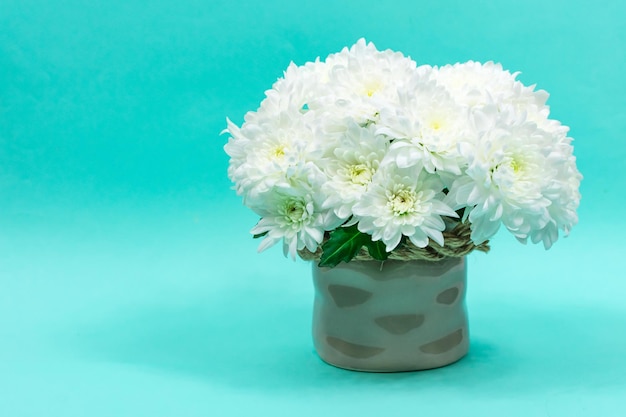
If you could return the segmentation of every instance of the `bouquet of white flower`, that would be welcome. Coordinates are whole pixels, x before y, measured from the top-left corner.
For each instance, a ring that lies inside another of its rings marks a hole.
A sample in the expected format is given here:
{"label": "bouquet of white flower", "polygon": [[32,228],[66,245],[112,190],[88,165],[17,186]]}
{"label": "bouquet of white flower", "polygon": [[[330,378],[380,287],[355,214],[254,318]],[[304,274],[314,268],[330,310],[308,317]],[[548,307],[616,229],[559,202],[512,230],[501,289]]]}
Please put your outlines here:
{"label": "bouquet of white flower", "polygon": [[461,256],[474,249],[487,250],[486,243],[503,224],[519,241],[542,242],[547,250],[557,240],[560,228],[566,236],[577,220],[581,174],[577,170],[567,127],[549,118],[548,93],[525,86],[499,64],[474,62],[436,67],[424,65],[418,67],[414,61],[392,50],[378,51],[373,44],[361,39],[351,48],[299,67],[292,63],[267,93],[257,112],[248,112],[241,128],[227,120],[230,137],[225,149],[230,158],[229,175],[244,203],[262,218],[250,232],[263,239],[259,252],[282,240],[286,255],[318,256],[321,266],[334,266],[343,261],[348,262],[361,252],[382,261],[396,253],[408,251],[418,257],[437,259],[451,254],[445,249],[454,246],[452,253]]}

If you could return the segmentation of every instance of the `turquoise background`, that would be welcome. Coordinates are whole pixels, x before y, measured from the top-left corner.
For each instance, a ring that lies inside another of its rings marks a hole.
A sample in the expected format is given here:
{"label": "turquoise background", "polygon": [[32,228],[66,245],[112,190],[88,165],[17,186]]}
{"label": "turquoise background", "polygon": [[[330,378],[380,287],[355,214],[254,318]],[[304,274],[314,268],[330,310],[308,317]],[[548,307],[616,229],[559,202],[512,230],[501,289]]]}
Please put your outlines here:
{"label": "turquoise background", "polygon": [[[3,0],[0,4],[0,416],[106,416],[391,415],[622,416],[626,397],[626,322],[624,257],[626,129],[626,34],[624,2],[530,1],[519,2],[451,1],[442,2],[380,1],[255,2],[237,1]],[[354,373],[325,366],[313,352],[310,323],[313,292],[308,263],[285,260],[277,247],[259,256],[248,232],[257,219],[229,189],[222,135],[226,116],[240,124],[246,111],[256,109],[264,93],[292,60],[299,64],[340,50],[363,36],[381,48],[398,49],[421,63],[443,64],[472,59],[501,61],[507,69],[522,71],[520,80],[551,92],[552,115],[570,127],[583,179],[579,226],[547,252],[536,246],[522,246],[502,231],[493,242],[492,253],[470,255],[469,307],[472,333],[471,354],[456,365],[438,370],[390,375]]]}

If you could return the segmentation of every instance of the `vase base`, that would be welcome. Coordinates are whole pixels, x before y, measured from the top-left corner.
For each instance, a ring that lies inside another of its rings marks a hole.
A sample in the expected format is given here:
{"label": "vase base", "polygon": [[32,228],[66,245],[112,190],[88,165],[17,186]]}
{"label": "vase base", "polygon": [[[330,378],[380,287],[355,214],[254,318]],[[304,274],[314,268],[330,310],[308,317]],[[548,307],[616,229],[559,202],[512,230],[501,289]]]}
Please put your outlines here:
{"label": "vase base", "polygon": [[395,369],[384,369],[364,368],[354,367],[336,364],[328,361],[318,356],[322,362],[335,368],[354,372],[371,373],[400,373],[415,372],[432,370],[441,368],[449,366],[454,364],[462,360],[466,355],[466,354],[450,362],[441,364],[423,367],[424,366],[416,367],[406,367]]}
{"label": "vase base", "polygon": [[453,364],[463,359],[468,354],[468,347],[463,344],[454,352],[450,352],[446,355],[435,355],[435,357],[426,357],[421,356],[408,360],[405,358],[399,360],[394,358],[387,360],[378,360],[374,361],[370,360],[349,358],[329,352],[321,353],[318,350],[318,357],[325,363],[334,367],[351,371],[373,373],[392,373],[422,371],[445,367]]}

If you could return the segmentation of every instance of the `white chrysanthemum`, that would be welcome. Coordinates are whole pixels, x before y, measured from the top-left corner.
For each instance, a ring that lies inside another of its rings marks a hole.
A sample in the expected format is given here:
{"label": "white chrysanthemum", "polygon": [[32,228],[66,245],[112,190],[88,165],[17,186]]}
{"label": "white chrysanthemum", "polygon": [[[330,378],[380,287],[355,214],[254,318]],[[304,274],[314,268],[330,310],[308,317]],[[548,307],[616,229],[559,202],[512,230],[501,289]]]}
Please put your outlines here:
{"label": "white chrysanthemum", "polygon": [[441,67],[435,72],[437,82],[446,88],[452,96],[459,103],[474,108],[492,104],[499,105],[510,105],[523,106],[534,105],[539,108],[543,108],[548,97],[547,93],[542,90],[534,91],[534,86],[525,86],[516,79],[520,72],[512,73],[503,69],[501,64],[492,62],[482,63],[469,61]]}
{"label": "white chrysanthemum", "polygon": [[325,62],[328,76],[328,90],[333,94],[321,97],[313,106],[318,107],[323,107],[328,111],[328,115],[337,119],[349,118],[360,124],[375,120],[381,108],[397,103],[397,91],[403,88],[404,83],[411,78],[416,69],[415,62],[400,53],[389,50],[378,51],[372,42],[366,43],[365,39],[361,39],[349,49],[345,47],[340,53],[329,55]]}
{"label": "white chrysanthemum", "polygon": [[512,108],[502,113],[494,108],[485,108],[487,114],[480,112],[476,114],[476,121],[480,131],[479,139],[472,145],[461,145],[461,152],[470,162],[464,176],[456,180],[446,200],[456,203],[455,208],[467,207],[472,228],[472,240],[476,243],[481,243],[495,235],[501,223],[522,242],[530,236],[534,242],[542,240],[547,249],[556,239],[554,226],[568,231],[575,220],[575,212],[578,202],[575,198],[580,178],[572,180],[575,168],[572,162],[570,145],[559,137],[538,128],[535,123],[527,121]]}
{"label": "white chrysanthemum", "polygon": [[444,86],[458,103],[467,106],[472,110],[479,110],[489,106],[495,106],[500,110],[513,108],[516,112],[526,114],[526,120],[534,122],[540,128],[552,134],[566,136],[569,129],[557,121],[549,119],[550,109],[546,104],[549,94],[543,90],[535,90],[535,85],[527,86],[516,79],[520,72],[511,73],[503,69],[501,64],[492,62],[482,63],[469,61],[462,64],[447,65],[443,67],[433,69],[431,77],[436,80],[438,84]]}
{"label": "white chrysanthemum", "polygon": [[230,178],[235,184],[237,192],[244,197],[244,203],[248,204],[248,200],[253,201],[258,194],[264,193],[279,183],[290,183],[290,177],[304,172],[309,175],[309,182],[316,183],[315,177],[323,182],[323,175],[317,167],[316,163],[323,153],[317,136],[321,134],[312,126],[307,115],[296,111],[289,112],[285,111],[276,115],[272,118],[258,119],[259,123],[248,121],[239,129],[231,123],[227,125],[232,137],[224,149],[232,157],[229,172]]}
{"label": "white chrysanthemum", "polygon": [[340,135],[331,155],[325,159],[324,171],[329,180],[324,184],[323,189],[327,197],[323,207],[332,209],[340,219],[348,219],[352,214],[352,209],[366,191],[373,177],[386,153],[388,142],[382,135],[375,135],[375,127],[361,127],[353,122],[344,133]]}
{"label": "white chrysanthemum", "polygon": [[319,191],[304,182],[299,183],[295,182],[291,186],[275,187],[266,193],[258,196],[256,203],[253,207],[254,211],[262,217],[258,224],[251,230],[251,234],[258,235],[265,234],[264,238],[259,247],[259,253],[282,240],[284,253],[295,259],[298,250],[307,249],[312,252],[316,251],[323,238],[325,230],[331,230],[338,227],[341,223],[331,210],[326,210],[321,207],[323,199]]}
{"label": "white chrysanthemum", "polygon": [[569,129],[557,121],[549,119],[550,109],[546,104],[549,94],[543,90],[535,90],[535,85],[527,86],[516,79],[520,72],[511,73],[503,69],[501,64],[492,62],[482,63],[469,61],[432,69],[431,78],[436,80],[438,84],[446,88],[456,102],[467,107],[472,111],[494,106],[501,111],[505,110],[510,111],[511,107],[518,113],[524,113],[527,121],[532,121],[543,130],[556,135],[566,136]]}
{"label": "white chrysanthemum", "polygon": [[440,245],[444,244],[442,232],[445,228],[445,224],[441,216],[459,217],[452,209],[441,201],[444,197],[442,191],[443,185],[438,176],[426,173],[420,166],[414,166],[407,168],[399,168],[394,164],[387,164],[379,169],[375,175],[367,191],[355,206],[353,211],[358,221],[358,228],[361,232],[371,234],[374,241],[382,240],[385,244],[388,252],[396,248],[404,235],[417,247],[427,247],[430,238]]}
{"label": "white chrysanthemum", "polygon": [[455,103],[444,88],[438,86],[433,82],[423,82],[421,78],[417,76],[412,82],[406,92],[400,95],[398,108],[386,108],[381,111],[378,133],[386,134],[394,141],[390,149],[390,159],[394,160],[398,166],[402,168],[421,163],[429,173],[444,172],[460,175],[464,163],[458,152],[458,143],[474,137],[466,108],[460,106]]}
{"label": "white chrysanthemum", "polygon": [[319,61],[306,63],[302,66],[297,66],[292,62],[284,73],[284,77],[279,78],[269,90],[265,91],[266,98],[262,101],[258,111],[246,113],[245,122],[260,124],[269,119],[275,118],[284,113],[290,114],[303,113],[310,111],[316,98],[331,94],[327,89],[327,76],[326,64]]}
{"label": "white chrysanthemum", "polygon": [[[578,223],[577,209],[579,205],[581,196],[579,190],[580,183],[582,179],[582,176],[576,167],[575,158],[572,154],[573,149],[569,143],[569,138],[561,140],[559,144],[555,145],[554,158],[562,158],[562,163],[558,163],[556,174],[545,191],[545,195],[552,202],[548,208],[550,219],[546,226],[538,230],[531,230],[529,236],[533,243],[543,242],[545,248],[549,249],[558,238],[558,230],[563,230],[565,236],[567,236],[574,225]],[[521,241],[526,243],[526,238]]]}

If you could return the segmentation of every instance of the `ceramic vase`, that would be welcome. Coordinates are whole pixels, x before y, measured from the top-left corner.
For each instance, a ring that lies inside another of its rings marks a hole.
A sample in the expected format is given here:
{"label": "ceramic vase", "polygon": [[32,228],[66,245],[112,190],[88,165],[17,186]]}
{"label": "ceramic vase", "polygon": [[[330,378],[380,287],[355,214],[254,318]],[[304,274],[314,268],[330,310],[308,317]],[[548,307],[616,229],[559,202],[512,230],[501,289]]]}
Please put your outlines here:
{"label": "ceramic vase", "polygon": [[316,351],[325,362],[338,367],[353,370],[376,372],[392,372],[422,370],[444,366],[459,360],[467,353],[469,345],[468,323],[465,300],[467,271],[465,258],[447,258],[440,261],[355,261],[340,264],[333,268],[322,268],[313,263],[313,276],[315,291],[313,319],[313,338]]}

